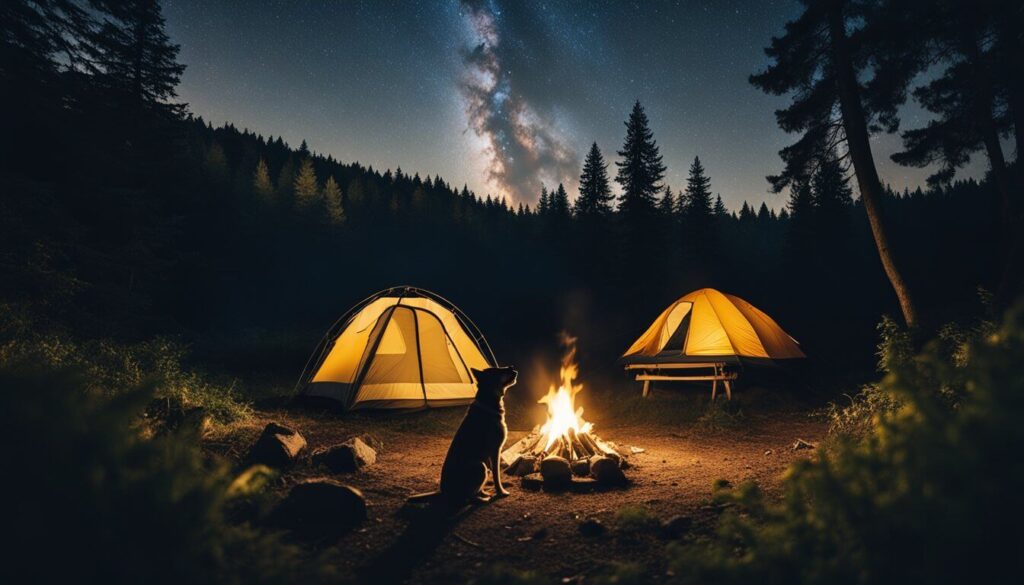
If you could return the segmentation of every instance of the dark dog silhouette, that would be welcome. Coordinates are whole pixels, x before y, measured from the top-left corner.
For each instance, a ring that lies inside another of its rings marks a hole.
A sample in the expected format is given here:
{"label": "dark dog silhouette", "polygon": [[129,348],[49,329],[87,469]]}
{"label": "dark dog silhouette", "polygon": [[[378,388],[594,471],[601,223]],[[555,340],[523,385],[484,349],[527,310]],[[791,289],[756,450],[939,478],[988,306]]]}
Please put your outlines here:
{"label": "dark dog silhouette", "polygon": [[[507,389],[516,383],[518,373],[512,366],[472,371],[477,383],[477,393],[454,437],[448,451],[442,468],[439,491],[415,495],[409,498],[409,503],[424,503],[440,499],[453,508],[471,501],[486,502],[493,497],[501,497],[509,494],[502,485],[499,456],[507,435],[507,429],[504,418],[503,398]],[[488,467],[494,480],[495,494],[487,494],[483,489]]]}

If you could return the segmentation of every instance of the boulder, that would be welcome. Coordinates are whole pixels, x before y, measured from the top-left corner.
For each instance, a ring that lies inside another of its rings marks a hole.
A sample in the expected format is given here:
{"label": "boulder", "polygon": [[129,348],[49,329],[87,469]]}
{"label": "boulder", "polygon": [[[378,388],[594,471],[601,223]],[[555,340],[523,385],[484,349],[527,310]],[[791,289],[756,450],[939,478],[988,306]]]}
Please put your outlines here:
{"label": "boulder", "polygon": [[617,460],[599,455],[596,455],[590,459],[590,475],[601,484],[608,485],[621,485],[626,483],[626,478]]}
{"label": "boulder", "polygon": [[376,436],[369,433],[365,433],[357,437],[379,454],[383,451],[384,445],[382,441]]}
{"label": "boulder", "polygon": [[297,483],[271,513],[270,520],[273,525],[291,530],[299,535],[317,538],[336,536],[364,521],[367,516],[366,500],[359,490],[328,478],[314,478]]}
{"label": "boulder", "polygon": [[599,536],[607,532],[607,528],[599,519],[591,517],[586,519],[580,523],[578,528],[581,535],[588,537],[594,537]]}
{"label": "boulder", "polygon": [[663,522],[661,528],[662,536],[669,539],[678,539],[689,531],[693,522],[691,517],[683,515],[676,515]]}
{"label": "boulder", "polygon": [[568,460],[564,458],[556,456],[548,456],[541,461],[540,468],[540,473],[543,478],[545,487],[562,487],[567,485],[571,482],[572,476],[571,466]]}
{"label": "boulder", "polygon": [[260,436],[250,450],[249,457],[250,464],[262,464],[279,469],[288,467],[294,464],[299,455],[306,446],[306,440],[296,430],[286,427],[275,422],[271,422],[264,429]]}
{"label": "boulder", "polygon": [[344,473],[355,472],[376,462],[376,451],[364,442],[361,437],[355,437],[341,444],[319,449],[312,455],[312,464],[317,465],[323,465],[335,473]]}
{"label": "boulder", "polygon": [[578,476],[585,477],[589,475],[590,470],[590,466],[589,459],[578,459],[574,461],[573,460],[571,468],[573,475]]}

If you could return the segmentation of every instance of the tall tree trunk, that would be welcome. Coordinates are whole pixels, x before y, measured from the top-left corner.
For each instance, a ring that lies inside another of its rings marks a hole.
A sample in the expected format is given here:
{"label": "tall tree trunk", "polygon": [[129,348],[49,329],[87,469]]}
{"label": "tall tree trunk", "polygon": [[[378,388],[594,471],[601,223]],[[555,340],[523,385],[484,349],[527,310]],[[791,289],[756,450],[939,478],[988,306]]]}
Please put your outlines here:
{"label": "tall tree trunk", "polygon": [[[995,292],[995,306],[1000,309],[1005,308],[1013,298],[1019,278],[1021,251],[1024,246],[1018,218],[1021,191],[1024,187],[1024,170],[1019,163],[1019,158],[1024,148],[1024,137],[1021,132],[1024,128],[1024,97],[1022,93],[1021,80],[1014,77],[1013,71],[1019,63],[1019,56],[1011,55],[1010,76],[1007,83],[1010,112],[1015,129],[1018,163],[1015,181],[1007,166],[993,112],[994,100],[994,86],[982,60],[981,50],[976,38],[968,38],[965,44],[966,54],[974,69],[975,100],[975,114],[991,169],[993,182],[1000,197],[1000,223],[1002,227],[1001,245],[1003,258],[1001,273]],[[1006,29],[1004,24],[1001,33],[1017,36],[1019,32]],[[1004,42],[1020,45],[1019,40],[1015,43],[1008,37]]]}
{"label": "tall tree trunk", "polygon": [[964,49],[973,71],[974,99],[973,107],[976,121],[981,132],[983,142],[992,172],[993,180],[1000,197],[1001,211],[1001,222],[1004,227],[1004,242],[1008,239],[1013,216],[1012,211],[1011,182],[993,113],[993,86],[989,76],[976,38],[972,37],[965,40]]}
{"label": "tall tree trunk", "polygon": [[894,253],[889,244],[888,230],[884,221],[881,208],[882,188],[873,159],[865,117],[859,95],[859,88],[848,45],[842,11],[843,0],[835,0],[828,6],[828,20],[831,51],[848,151],[853,165],[864,207],[883,268],[896,294],[907,326],[914,329],[919,323],[919,314],[909,286],[900,270]]}

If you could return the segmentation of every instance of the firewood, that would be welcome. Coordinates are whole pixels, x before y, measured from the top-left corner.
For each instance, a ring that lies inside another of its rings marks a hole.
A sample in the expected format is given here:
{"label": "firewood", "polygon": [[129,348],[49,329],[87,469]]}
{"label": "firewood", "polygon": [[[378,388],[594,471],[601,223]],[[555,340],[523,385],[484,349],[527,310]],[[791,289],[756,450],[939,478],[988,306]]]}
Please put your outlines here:
{"label": "firewood", "polygon": [[507,465],[506,472],[514,476],[519,465],[523,461],[523,456],[520,454],[515,457],[512,462]]}
{"label": "firewood", "polygon": [[585,443],[590,451],[590,455],[603,454],[603,450],[597,445],[595,438],[590,435],[585,433],[579,435],[581,441]]}

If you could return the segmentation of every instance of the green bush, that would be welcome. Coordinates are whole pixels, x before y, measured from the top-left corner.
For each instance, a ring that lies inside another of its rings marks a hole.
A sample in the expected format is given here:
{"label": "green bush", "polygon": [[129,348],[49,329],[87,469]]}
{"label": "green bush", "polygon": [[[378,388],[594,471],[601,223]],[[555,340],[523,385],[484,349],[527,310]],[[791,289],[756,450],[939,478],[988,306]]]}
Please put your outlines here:
{"label": "green bush", "polygon": [[1021,526],[1024,516],[1017,502],[1024,478],[1024,306],[1009,313],[1002,327],[960,348],[962,359],[951,359],[949,336],[930,342],[920,354],[901,360],[894,354],[885,359],[890,370],[876,390],[899,406],[878,412],[872,430],[862,440],[842,439],[815,461],[802,461],[789,469],[781,504],[767,503],[757,489],[729,490],[733,506],[724,514],[715,537],[706,545],[673,545],[670,565],[681,583],[959,583],[1016,580],[1024,562]]}
{"label": "green bush", "polygon": [[298,549],[247,525],[228,523],[225,511],[240,498],[251,497],[265,485],[265,470],[255,470],[235,479],[225,463],[211,462],[199,452],[194,439],[174,432],[147,439],[137,425],[144,407],[151,399],[152,387],[124,391],[110,398],[94,392],[94,382],[84,372],[36,365],[10,364],[0,367],[0,426],[18,441],[5,449],[5,477],[9,495],[4,527],[15,538],[9,542],[3,570],[12,574],[6,582],[156,583],[204,583],[293,582],[329,576],[325,563],[307,557]]}

